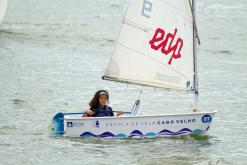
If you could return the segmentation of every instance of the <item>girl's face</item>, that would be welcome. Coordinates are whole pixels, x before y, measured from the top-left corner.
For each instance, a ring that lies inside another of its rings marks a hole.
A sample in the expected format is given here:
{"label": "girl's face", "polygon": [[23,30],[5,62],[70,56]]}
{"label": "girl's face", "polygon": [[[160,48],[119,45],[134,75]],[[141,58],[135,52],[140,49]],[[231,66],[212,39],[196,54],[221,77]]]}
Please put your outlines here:
{"label": "girl's face", "polygon": [[101,106],[105,106],[107,104],[108,100],[106,95],[101,95],[99,98],[99,102]]}

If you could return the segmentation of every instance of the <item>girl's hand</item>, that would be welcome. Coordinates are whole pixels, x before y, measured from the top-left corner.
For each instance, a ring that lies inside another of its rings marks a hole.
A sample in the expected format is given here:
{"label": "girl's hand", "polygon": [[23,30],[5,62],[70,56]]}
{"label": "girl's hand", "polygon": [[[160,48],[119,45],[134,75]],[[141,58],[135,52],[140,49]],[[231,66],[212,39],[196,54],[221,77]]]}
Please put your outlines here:
{"label": "girl's hand", "polygon": [[193,112],[198,112],[198,109],[194,108],[193,107]]}
{"label": "girl's hand", "polygon": [[116,115],[117,116],[123,115],[125,113],[121,111],[118,111]]}
{"label": "girl's hand", "polygon": [[93,111],[88,109],[89,110],[84,111],[89,115],[90,115],[90,116],[94,114],[94,112]]}

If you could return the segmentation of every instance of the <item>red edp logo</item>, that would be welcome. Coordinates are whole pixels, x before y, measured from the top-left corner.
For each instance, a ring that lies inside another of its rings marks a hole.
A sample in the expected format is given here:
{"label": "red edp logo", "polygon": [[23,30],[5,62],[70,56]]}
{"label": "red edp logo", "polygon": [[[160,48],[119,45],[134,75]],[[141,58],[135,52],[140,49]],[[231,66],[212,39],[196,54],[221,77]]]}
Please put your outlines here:
{"label": "red edp logo", "polygon": [[180,38],[179,37],[176,41],[176,43],[174,43],[174,38],[176,38],[177,29],[176,27],[173,33],[174,34],[168,33],[166,34],[165,30],[161,29],[162,28],[157,28],[153,37],[152,40],[149,41],[149,43],[152,49],[156,51],[160,49],[160,50],[163,54],[168,55],[169,53],[173,53],[172,54],[168,62],[169,65],[171,65],[173,59],[177,59],[182,57],[181,52],[181,51],[183,47],[183,40]]}

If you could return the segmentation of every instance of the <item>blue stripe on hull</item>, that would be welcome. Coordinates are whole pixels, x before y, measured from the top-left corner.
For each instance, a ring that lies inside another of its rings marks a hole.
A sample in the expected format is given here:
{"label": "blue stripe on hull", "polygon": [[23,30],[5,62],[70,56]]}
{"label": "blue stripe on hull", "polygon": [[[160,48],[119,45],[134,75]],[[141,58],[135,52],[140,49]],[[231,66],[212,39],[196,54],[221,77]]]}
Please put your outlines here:
{"label": "blue stripe on hull", "polygon": [[158,133],[151,132],[144,134],[141,131],[137,130],[132,131],[129,135],[121,134],[114,135],[113,133],[109,132],[105,132],[99,135],[96,135],[89,132],[85,132],[80,135],[82,137],[86,137],[86,138],[90,137],[105,138],[131,138],[135,137],[142,138],[149,138],[163,136],[179,136],[191,133],[202,133],[206,131],[207,130],[202,130],[198,129],[194,130],[193,131],[188,128],[184,128],[177,132],[173,132],[169,130],[165,129],[161,131]]}

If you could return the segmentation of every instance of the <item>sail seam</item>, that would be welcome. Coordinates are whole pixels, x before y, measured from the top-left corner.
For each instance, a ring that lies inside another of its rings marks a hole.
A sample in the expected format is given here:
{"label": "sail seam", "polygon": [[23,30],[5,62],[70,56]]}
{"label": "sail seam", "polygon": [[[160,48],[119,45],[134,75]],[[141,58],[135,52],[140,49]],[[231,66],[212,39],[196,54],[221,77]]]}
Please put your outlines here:
{"label": "sail seam", "polygon": [[180,75],[186,79],[190,79],[181,73],[177,71],[163,63],[162,63],[151,57],[139,51],[129,47],[117,42],[116,44],[117,44],[128,49],[137,53],[143,56],[147,57],[151,59],[155,62],[161,64],[161,65],[167,67],[165,68],[169,68],[169,69],[174,71],[175,72],[179,75]]}

